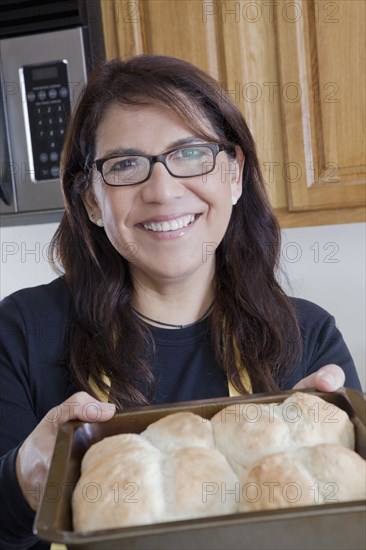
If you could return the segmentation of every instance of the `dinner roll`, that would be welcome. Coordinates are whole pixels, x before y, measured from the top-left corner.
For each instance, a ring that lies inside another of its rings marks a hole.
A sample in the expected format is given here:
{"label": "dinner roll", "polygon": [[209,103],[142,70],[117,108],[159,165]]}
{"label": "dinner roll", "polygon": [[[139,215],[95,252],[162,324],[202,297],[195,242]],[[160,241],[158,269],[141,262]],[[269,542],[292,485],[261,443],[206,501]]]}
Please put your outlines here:
{"label": "dinner roll", "polygon": [[333,504],[339,502],[366,499],[366,463],[357,453],[338,444],[321,444],[310,447],[306,447],[290,452],[284,452],[268,456],[255,463],[240,480],[241,498],[239,505],[239,511],[256,511],[326,503]]}
{"label": "dinner roll", "polygon": [[[162,455],[160,451],[143,438],[135,434],[121,434],[101,441],[88,450],[82,463],[82,474],[74,490],[72,501],[74,530],[79,531],[85,531],[158,522],[162,519],[165,509],[165,499],[163,489]],[[105,457],[101,451],[105,445],[107,451]]]}
{"label": "dinner roll", "polygon": [[168,415],[149,425],[145,431],[140,434],[162,451],[168,453],[183,447],[196,447],[213,448],[214,445],[211,422],[194,413],[188,412],[181,412]]}
{"label": "dinner roll", "polygon": [[305,446],[323,443],[337,443],[350,449],[354,449],[354,428],[346,412],[316,396],[306,393],[296,392],[279,404],[271,403],[267,404],[253,403],[235,403],[225,408],[214,416],[211,420],[216,448],[226,455],[235,472],[240,476],[255,462],[270,454],[278,453],[284,450],[291,451]]}
{"label": "dinner roll", "polygon": [[164,468],[165,494],[167,509],[167,520],[178,520],[234,513],[237,509],[237,502],[232,494],[223,494],[223,488],[234,490],[239,480],[232,470],[225,457],[215,449],[211,449],[196,447],[188,447],[179,449],[167,456]]}

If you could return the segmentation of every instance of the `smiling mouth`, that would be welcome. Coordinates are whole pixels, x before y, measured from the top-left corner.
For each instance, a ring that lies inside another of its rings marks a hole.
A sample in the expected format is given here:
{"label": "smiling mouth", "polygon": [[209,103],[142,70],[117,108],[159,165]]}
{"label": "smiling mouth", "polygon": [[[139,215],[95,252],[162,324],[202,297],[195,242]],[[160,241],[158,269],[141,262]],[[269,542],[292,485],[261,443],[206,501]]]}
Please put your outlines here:
{"label": "smiling mouth", "polygon": [[199,215],[190,214],[172,220],[159,222],[144,223],[143,227],[147,230],[155,232],[164,232],[173,231],[184,228],[191,224]]}

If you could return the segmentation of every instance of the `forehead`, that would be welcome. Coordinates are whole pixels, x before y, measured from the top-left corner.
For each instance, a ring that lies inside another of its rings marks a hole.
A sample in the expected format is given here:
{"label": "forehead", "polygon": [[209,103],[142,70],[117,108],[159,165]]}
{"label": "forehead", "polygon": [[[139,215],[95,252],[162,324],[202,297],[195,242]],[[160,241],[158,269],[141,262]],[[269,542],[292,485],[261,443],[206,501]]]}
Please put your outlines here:
{"label": "forehead", "polygon": [[117,146],[122,147],[139,147],[147,153],[152,154],[159,152],[175,140],[189,136],[208,137],[215,139],[215,133],[207,120],[203,118],[191,126],[174,112],[156,105],[144,105],[132,107],[114,103],[107,108],[97,129],[96,136],[96,152],[99,157],[107,150]]}

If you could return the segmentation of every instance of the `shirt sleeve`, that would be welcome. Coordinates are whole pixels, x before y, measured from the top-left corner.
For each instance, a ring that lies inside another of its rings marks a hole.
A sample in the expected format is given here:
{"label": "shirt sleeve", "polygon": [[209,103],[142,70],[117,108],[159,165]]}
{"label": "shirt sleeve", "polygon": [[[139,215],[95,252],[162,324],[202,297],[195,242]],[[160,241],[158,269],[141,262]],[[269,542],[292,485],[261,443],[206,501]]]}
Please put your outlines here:
{"label": "shirt sleeve", "polygon": [[20,310],[15,301],[10,296],[0,303],[0,403],[1,409],[0,440],[0,547],[4,550],[30,548],[40,540],[33,535],[32,528],[35,514],[24,498],[15,471],[15,463],[18,450],[21,444],[38,423],[33,410],[27,364],[27,331]]}
{"label": "shirt sleeve", "polygon": [[361,384],[350,352],[336,323],[335,318],[322,308],[317,305],[305,300],[295,299],[295,303],[301,332],[303,345],[301,361],[297,370],[286,383],[286,389],[290,389],[301,379],[315,372],[327,364],[337,364],[342,368],[345,374],[345,386],[362,392]]}

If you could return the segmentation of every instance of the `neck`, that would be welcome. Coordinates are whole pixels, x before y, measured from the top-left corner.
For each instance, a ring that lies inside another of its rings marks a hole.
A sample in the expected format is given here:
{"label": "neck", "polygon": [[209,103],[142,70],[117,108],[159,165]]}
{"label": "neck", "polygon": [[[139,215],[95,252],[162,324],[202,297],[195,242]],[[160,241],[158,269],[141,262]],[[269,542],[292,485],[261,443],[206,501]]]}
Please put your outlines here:
{"label": "neck", "polygon": [[139,278],[134,278],[134,293],[131,305],[138,314],[152,325],[159,326],[164,326],[167,328],[181,328],[201,320],[208,314],[214,299],[214,295],[212,279],[206,280],[206,284],[201,280],[187,284],[187,281],[181,281],[179,285],[177,282],[159,285],[147,283]]}

